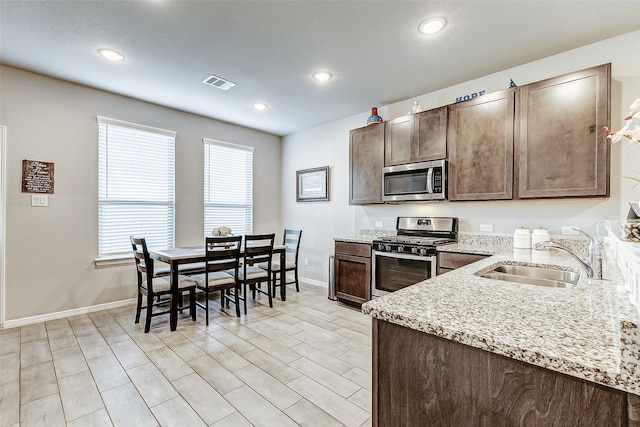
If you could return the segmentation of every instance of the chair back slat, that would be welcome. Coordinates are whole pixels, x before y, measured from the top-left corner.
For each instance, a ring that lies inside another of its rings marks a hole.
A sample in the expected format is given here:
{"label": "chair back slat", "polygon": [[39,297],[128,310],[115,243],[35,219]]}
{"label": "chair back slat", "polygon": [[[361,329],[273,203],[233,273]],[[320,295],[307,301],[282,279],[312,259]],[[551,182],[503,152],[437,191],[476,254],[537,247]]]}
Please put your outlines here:
{"label": "chair back slat", "polygon": [[244,261],[246,265],[251,265],[268,262],[270,268],[275,238],[275,233],[270,234],[250,235],[245,235],[244,254]]}
{"label": "chair back slat", "polygon": [[285,229],[283,235],[283,244],[287,245],[286,253],[290,254],[294,254],[295,262],[297,264],[298,255],[302,231],[303,230]]}
{"label": "chair back slat", "polygon": [[153,272],[153,262],[150,257],[146,243],[146,239],[132,236],[130,238],[138,276],[138,285],[142,287],[142,283],[146,280],[150,287],[152,286]]}
{"label": "chair back slat", "polygon": [[241,244],[242,236],[227,236],[223,237],[207,237],[205,243],[205,251],[206,273],[219,271],[236,270],[236,277],[239,264],[241,249]]}

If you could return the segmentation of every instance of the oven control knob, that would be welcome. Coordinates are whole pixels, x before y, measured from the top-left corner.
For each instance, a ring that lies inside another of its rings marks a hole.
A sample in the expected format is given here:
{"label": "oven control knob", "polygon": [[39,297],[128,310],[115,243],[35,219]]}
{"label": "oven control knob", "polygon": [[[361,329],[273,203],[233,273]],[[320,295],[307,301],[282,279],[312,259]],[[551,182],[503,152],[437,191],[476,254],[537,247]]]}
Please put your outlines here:
{"label": "oven control knob", "polygon": [[384,249],[384,245],[382,244],[378,244],[377,243],[376,248],[379,251],[383,251]]}
{"label": "oven control knob", "polygon": [[413,248],[412,246],[411,251],[413,254],[417,254],[418,252],[418,248],[414,247]]}
{"label": "oven control knob", "polygon": [[400,253],[404,252],[404,246],[400,245],[399,245],[397,249],[397,252]]}
{"label": "oven control knob", "polygon": [[421,256],[425,256],[427,253],[426,249],[424,248],[420,248],[420,254]]}
{"label": "oven control knob", "polygon": [[392,251],[391,250],[391,245],[385,245],[385,250],[388,252]]}

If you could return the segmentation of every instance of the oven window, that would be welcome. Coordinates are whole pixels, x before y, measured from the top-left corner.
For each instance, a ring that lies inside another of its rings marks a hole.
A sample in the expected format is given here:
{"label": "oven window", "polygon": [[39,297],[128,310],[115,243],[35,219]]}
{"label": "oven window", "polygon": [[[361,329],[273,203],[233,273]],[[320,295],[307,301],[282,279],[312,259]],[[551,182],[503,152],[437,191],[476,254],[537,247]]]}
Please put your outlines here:
{"label": "oven window", "polygon": [[405,172],[398,174],[389,174],[385,176],[385,195],[417,194],[420,194],[425,192],[427,188],[427,171],[409,173]]}
{"label": "oven window", "polygon": [[436,261],[428,257],[421,260],[396,258],[383,256],[375,256],[376,265],[374,282],[377,289],[389,292],[395,291],[422,281],[430,278],[431,263]]}

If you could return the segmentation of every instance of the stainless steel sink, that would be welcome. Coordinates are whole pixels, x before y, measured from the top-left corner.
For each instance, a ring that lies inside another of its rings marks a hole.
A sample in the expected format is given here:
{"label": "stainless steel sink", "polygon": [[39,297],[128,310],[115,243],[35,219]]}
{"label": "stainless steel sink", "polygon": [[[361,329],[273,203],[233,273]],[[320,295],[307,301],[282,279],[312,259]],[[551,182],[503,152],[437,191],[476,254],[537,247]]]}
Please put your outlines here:
{"label": "stainless steel sink", "polygon": [[475,273],[481,277],[517,283],[528,284],[550,287],[561,288],[571,288],[575,287],[580,277],[580,273],[575,271],[557,269],[549,267],[541,267],[527,266],[508,264],[501,264],[488,271]]}

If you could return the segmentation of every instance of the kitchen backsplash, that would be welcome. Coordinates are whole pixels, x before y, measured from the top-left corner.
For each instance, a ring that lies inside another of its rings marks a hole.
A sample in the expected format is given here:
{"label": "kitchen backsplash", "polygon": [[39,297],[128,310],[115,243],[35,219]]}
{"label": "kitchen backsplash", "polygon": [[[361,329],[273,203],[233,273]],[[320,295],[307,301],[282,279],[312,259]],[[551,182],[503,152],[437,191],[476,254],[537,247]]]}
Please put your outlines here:
{"label": "kitchen backsplash", "polygon": [[390,236],[395,236],[397,231],[393,230],[377,229],[360,229],[359,234],[361,237],[374,238]]}
{"label": "kitchen backsplash", "polygon": [[[510,250],[513,246],[513,235],[490,234],[482,233],[472,233],[460,232],[458,235],[458,243],[466,245],[473,245],[502,250]],[[551,240],[555,242],[563,244],[583,256],[587,256],[588,252],[588,240],[582,237],[568,238],[562,235],[551,235]],[[359,229],[359,236],[367,238],[376,238],[396,235],[396,230],[378,229]]]}
{"label": "kitchen backsplash", "polygon": [[[462,232],[458,234],[458,243],[467,245],[471,245],[494,248],[506,250],[513,248],[513,235],[487,234],[468,233]],[[582,256],[587,256],[588,252],[588,239],[581,237],[571,238],[561,235],[551,235],[551,241],[559,243],[571,249]]]}
{"label": "kitchen backsplash", "polygon": [[[505,249],[509,249],[513,248],[513,235],[501,234],[471,233],[462,232],[458,234],[458,243],[468,245],[475,245],[490,248]],[[562,244],[584,256],[587,256],[589,241],[585,238],[581,237],[569,238],[565,236],[551,234],[551,240]],[[377,229],[361,228],[359,234],[362,237],[373,238],[391,236],[396,236],[396,230],[383,230]]]}

